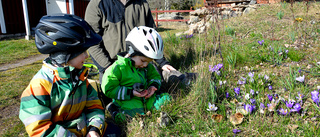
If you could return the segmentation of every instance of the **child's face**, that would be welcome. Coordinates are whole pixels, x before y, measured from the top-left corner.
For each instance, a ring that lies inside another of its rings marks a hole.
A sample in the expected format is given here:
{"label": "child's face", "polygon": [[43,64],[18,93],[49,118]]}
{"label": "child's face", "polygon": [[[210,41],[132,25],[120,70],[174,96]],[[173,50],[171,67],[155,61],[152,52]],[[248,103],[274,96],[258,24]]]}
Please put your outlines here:
{"label": "child's face", "polygon": [[85,59],[89,58],[88,57],[88,55],[86,51],[76,57],[68,61],[68,64],[71,66],[76,68],[77,69],[81,69],[83,66]]}
{"label": "child's face", "polygon": [[152,59],[147,57],[141,56],[135,56],[131,58],[131,59],[135,61],[135,67],[138,68],[143,68],[147,67],[148,64],[152,61],[154,60]]}

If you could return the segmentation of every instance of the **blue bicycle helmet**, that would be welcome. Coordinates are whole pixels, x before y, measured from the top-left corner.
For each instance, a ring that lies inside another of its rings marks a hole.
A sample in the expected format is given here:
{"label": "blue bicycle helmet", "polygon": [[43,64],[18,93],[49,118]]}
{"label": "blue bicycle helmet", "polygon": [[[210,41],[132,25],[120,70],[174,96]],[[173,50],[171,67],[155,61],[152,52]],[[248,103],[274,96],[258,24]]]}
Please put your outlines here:
{"label": "blue bicycle helmet", "polygon": [[77,16],[68,14],[61,14],[59,15],[52,15],[44,16],[40,19],[39,23],[36,27],[35,32],[35,43],[39,52],[43,54],[49,54],[57,52],[66,52],[71,53],[83,51],[87,50],[91,46],[99,44],[102,40],[101,36],[94,32],[90,25],[83,19]]}

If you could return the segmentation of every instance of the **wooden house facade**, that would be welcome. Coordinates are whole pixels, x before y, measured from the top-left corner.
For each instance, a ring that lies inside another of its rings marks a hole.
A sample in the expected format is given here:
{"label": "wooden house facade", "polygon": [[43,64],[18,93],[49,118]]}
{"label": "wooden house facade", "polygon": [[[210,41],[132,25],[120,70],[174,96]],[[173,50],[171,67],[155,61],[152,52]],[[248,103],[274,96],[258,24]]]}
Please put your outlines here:
{"label": "wooden house facade", "polygon": [[[26,33],[27,25],[25,24],[29,24],[29,28],[32,30],[37,25],[39,21],[42,16],[47,15],[53,10],[49,9],[54,9],[65,8],[64,10],[56,11],[62,13],[74,14],[83,18],[84,18],[84,14],[89,0],[0,0],[0,34],[9,34],[22,33]],[[28,10],[24,10],[23,5],[24,7],[24,1],[26,5],[26,9]],[[25,20],[25,16],[27,16],[29,20]],[[53,7],[57,5],[59,7]],[[28,23],[25,22],[28,21]]]}

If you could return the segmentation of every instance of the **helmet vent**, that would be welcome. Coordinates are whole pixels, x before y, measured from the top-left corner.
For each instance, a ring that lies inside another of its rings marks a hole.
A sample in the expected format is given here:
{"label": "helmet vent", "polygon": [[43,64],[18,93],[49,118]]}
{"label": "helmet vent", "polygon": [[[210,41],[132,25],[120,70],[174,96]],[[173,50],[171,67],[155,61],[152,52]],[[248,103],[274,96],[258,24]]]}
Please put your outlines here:
{"label": "helmet vent", "polygon": [[149,50],[149,48],[148,47],[144,45],[144,47],[148,52]]}
{"label": "helmet vent", "polygon": [[[150,40],[148,40],[148,43],[150,44],[150,48],[151,46],[154,52],[155,51],[154,46]],[[149,51],[149,50],[148,49],[148,51]]]}
{"label": "helmet vent", "polygon": [[163,50],[159,48],[162,48],[160,47],[159,46],[160,46],[159,41],[159,39],[157,37],[156,40],[158,47],[158,49]]}
{"label": "helmet vent", "polygon": [[147,33],[147,31],[143,29],[142,29],[145,36]]}
{"label": "helmet vent", "polygon": [[54,20],[50,22],[57,24],[66,23],[66,21],[58,21]]}
{"label": "helmet vent", "polygon": [[69,44],[74,44],[78,42],[74,39],[68,38],[59,38],[55,40],[58,42]]}
{"label": "helmet vent", "polygon": [[47,34],[51,32],[53,33],[57,33],[59,31],[54,28],[43,26],[41,26],[41,28],[40,26],[38,30],[42,33],[45,34]]}
{"label": "helmet vent", "polygon": [[71,29],[75,31],[82,36],[86,36],[86,34],[84,30],[82,30],[84,29],[79,26],[73,26],[75,27],[70,27]]}
{"label": "helmet vent", "polygon": [[150,33],[152,34],[152,29],[150,29],[149,32]]}

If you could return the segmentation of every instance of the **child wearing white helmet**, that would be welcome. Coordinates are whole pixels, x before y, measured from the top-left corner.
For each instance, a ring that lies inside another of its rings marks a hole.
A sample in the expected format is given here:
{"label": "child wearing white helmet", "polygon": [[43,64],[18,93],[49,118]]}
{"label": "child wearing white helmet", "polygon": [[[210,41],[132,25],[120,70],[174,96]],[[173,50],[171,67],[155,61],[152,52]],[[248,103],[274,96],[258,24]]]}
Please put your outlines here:
{"label": "child wearing white helmet", "polygon": [[107,108],[115,119],[116,122],[122,122],[125,120],[123,114],[133,117],[137,113],[143,115],[148,111],[154,109],[159,110],[161,105],[170,100],[171,97],[166,93],[158,95],[155,94],[161,86],[161,77],[154,66],[150,63],[155,59],[159,59],[163,57],[163,43],[160,35],[155,29],[143,26],[135,27],[128,35],[126,39],[126,43],[129,48],[127,52],[119,54],[117,61],[110,66],[104,73],[101,86],[103,91],[106,96],[113,99],[113,103],[107,106]]}

